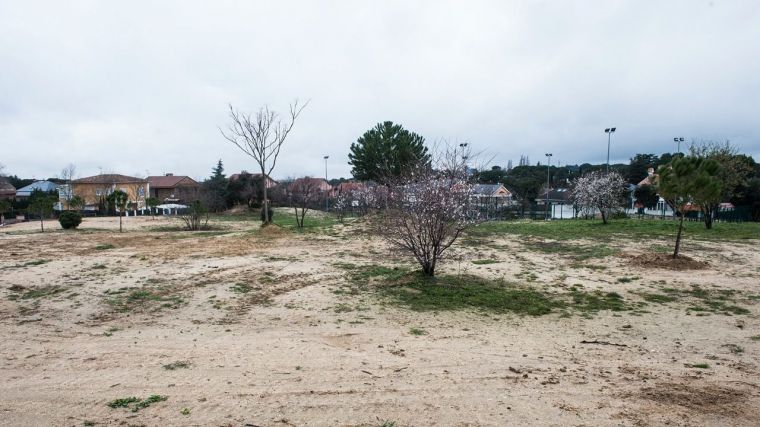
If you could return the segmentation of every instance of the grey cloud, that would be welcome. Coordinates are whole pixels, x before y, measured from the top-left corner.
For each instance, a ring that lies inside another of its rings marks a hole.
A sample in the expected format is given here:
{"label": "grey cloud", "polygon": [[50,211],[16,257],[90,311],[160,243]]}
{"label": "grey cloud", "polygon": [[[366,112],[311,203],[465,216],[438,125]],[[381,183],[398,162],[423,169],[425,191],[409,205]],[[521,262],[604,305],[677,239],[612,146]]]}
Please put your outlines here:
{"label": "grey cloud", "polygon": [[226,103],[250,112],[265,104],[283,111],[295,97],[312,100],[283,151],[276,177],[324,173],[323,155],[329,155],[330,176],[348,176],[347,146],[377,121],[393,120],[429,139],[469,140],[476,149],[495,154],[497,165],[526,153],[536,162],[549,150],[561,163],[602,162],[606,154],[605,126],[617,126],[612,152],[613,160],[624,161],[635,153],[674,151],[672,137],[730,139],[756,158],[760,153],[760,134],[755,123],[760,111],[760,4],[752,1],[441,2],[363,1],[202,2],[194,1],[156,2],[1,2],[0,7],[0,137],[6,172],[43,178],[57,173],[68,161],[77,164],[82,175],[97,173],[99,168],[128,174],[172,172],[206,177],[217,159],[223,158],[229,174],[254,165],[219,135],[217,127],[226,125]]}

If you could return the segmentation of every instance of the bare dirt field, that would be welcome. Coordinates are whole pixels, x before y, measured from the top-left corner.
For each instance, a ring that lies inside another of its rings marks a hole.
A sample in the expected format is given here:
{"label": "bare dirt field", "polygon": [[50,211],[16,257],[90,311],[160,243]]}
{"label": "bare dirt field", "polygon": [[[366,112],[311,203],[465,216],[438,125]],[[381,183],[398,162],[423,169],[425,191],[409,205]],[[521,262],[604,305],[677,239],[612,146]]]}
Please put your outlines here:
{"label": "bare dirt field", "polygon": [[40,234],[39,223],[16,224],[0,230],[0,424],[18,426],[146,425],[219,426],[500,426],[504,425],[613,426],[756,426],[760,421],[760,256],[758,240],[709,242],[686,240],[684,252],[708,266],[694,271],[651,268],[632,262],[637,255],[668,250],[669,241],[619,238],[562,241],[507,233],[463,237],[439,274],[453,278],[481,277],[530,297],[525,304],[541,303],[532,313],[506,309],[453,308],[460,300],[447,300],[445,307],[430,306],[414,283],[393,285],[388,282],[413,267],[379,239],[362,235],[356,222],[308,232],[272,227],[261,230],[253,220],[215,220],[212,232],[178,232],[176,219],[126,218],[124,233],[119,233],[117,218],[86,218],[78,231],[65,232],[52,220]]}

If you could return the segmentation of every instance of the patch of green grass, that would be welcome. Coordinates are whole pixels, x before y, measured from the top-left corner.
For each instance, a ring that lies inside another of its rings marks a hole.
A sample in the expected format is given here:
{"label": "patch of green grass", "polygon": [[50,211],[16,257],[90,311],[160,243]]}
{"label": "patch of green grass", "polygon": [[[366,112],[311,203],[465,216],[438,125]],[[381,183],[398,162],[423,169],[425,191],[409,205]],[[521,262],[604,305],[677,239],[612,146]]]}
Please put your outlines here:
{"label": "patch of green grass", "polygon": [[168,400],[168,396],[156,395],[152,395],[147,398],[137,403],[131,411],[136,412],[141,409],[146,408],[150,406],[154,403]]}
{"label": "patch of green grass", "polygon": [[594,258],[602,258],[620,253],[617,249],[612,248],[602,245],[590,245],[572,244],[556,241],[544,241],[528,240],[521,243],[531,250],[548,254],[555,254],[565,256],[578,262],[588,260]]}
{"label": "patch of green grass", "polygon": [[140,399],[136,397],[129,397],[125,398],[122,398],[116,399],[112,401],[107,404],[110,408],[124,408],[129,407],[130,404],[141,401],[140,400]]}
{"label": "patch of green grass", "polygon": [[191,414],[191,410],[188,408],[183,408],[180,412],[181,415],[188,416]]}
{"label": "patch of green grass", "polygon": [[585,292],[574,286],[571,290],[571,294],[573,302],[573,308],[583,312],[597,312],[602,310],[621,311],[627,310],[628,308],[622,296],[615,292],[603,292],[598,290],[591,292]]}
{"label": "patch of green grass", "polygon": [[230,287],[230,291],[234,292],[235,293],[246,293],[250,292],[253,288],[252,286],[246,283],[237,283]]}
{"label": "patch of green grass", "polygon": [[356,285],[366,285],[371,279],[378,279],[388,281],[393,281],[398,280],[408,274],[409,269],[405,267],[389,267],[377,265],[358,265],[347,263],[333,263],[334,266],[348,271],[351,282]]}
{"label": "patch of green grass", "polygon": [[[533,236],[557,240],[588,239],[594,239],[615,237],[623,239],[648,239],[655,238],[674,239],[677,229],[677,221],[670,220],[613,219],[606,225],[599,220],[579,220],[545,221],[517,220],[513,221],[493,221],[482,223],[469,230],[467,234],[472,237],[492,237],[499,234],[512,234]],[[684,223],[684,237],[712,241],[737,240],[753,240],[760,239],[760,223],[756,222],[728,223],[729,222],[714,223],[712,230],[706,230],[702,222],[693,222],[689,221]]]}
{"label": "patch of green grass", "polygon": [[95,245],[95,250],[106,250],[113,249],[116,247],[112,244],[101,244],[96,246]]}
{"label": "patch of green grass", "polygon": [[387,421],[383,421],[382,424],[379,425],[379,427],[397,427],[397,425],[395,421],[385,420]]}
{"label": "patch of green grass", "polygon": [[315,233],[327,233],[331,232],[333,226],[339,223],[339,220],[332,214],[325,213],[321,211],[308,210],[304,218],[304,225],[302,229],[297,226],[295,213],[292,208],[287,209],[276,209],[273,216],[273,224],[285,229],[298,232]]}
{"label": "patch of green grass", "polygon": [[395,286],[385,286],[378,288],[379,292],[416,311],[440,311],[472,309],[501,313],[511,312],[521,314],[536,316],[550,313],[553,309],[564,306],[563,302],[543,293],[530,288],[492,281],[474,276],[450,276],[444,275],[433,278],[427,277],[419,273],[410,273],[397,279]]}
{"label": "patch of green grass", "polygon": [[709,369],[710,367],[710,365],[706,363],[699,363],[697,364],[685,364],[685,366],[690,368],[705,369]]}
{"label": "patch of green grass", "polygon": [[119,312],[128,312],[147,307],[154,303],[161,303],[159,307],[177,309],[184,303],[183,299],[175,295],[168,295],[166,290],[161,291],[153,289],[140,289],[129,288],[125,289],[120,289],[116,291],[107,291],[106,295],[112,295],[113,297],[106,300],[106,302]]}
{"label": "patch of green grass", "polygon": [[113,335],[113,333],[119,331],[120,329],[120,328],[113,326],[104,332],[104,336],[105,336],[109,337]]}
{"label": "patch of green grass", "polygon": [[419,336],[427,335],[429,333],[428,332],[422,329],[414,327],[413,327],[409,329],[409,333],[412,335]]}
{"label": "patch of green grass", "polygon": [[617,279],[617,283],[630,283],[634,281],[639,279],[640,278],[636,276],[630,277],[625,276]]}
{"label": "patch of green grass", "polygon": [[22,264],[18,264],[10,266],[3,267],[2,269],[24,268],[25,267],[41,265],[50,262],[50,260],[44,259],[38,259],[40,260],[35,260],[27,262]]}
{"label": "patch of green grass", "polygon": [[263,272],[262,275],[257,278],[257,282],[264,284],[269,284],[274,283],[276,279],[274,274],[271,272]]}
{"label": "patch of green grass", "polygon": [[673,296],[662,294],[651,293],[643,292],[636,293],[641,296],[645,301],[650,302],[663,304],[675,301],[678,299]]}
{"label": "patch of green grass", "polygon": [[186,369],[190,367],[190,363],[186,361],[176,361],[171,363],[163,365],[163,369],[167,370]]}
{"label": "patch of green grass", "polygon": [[101,269],[105,269],[108,267],[104,264],[99,263],[92,266],[91,269],[97,270]]}
{"label": "patch of green grass", "polygon": [[376,295],[415,311],[432,311],[475,310],[496,313],[513,313],[524,315],[538,316],[568,309],[573,309],[587,316],[602,310],[620,311],[630,309],[623,297],[615,292],[604,293],[600,291],[586,292],[580,287],[573,287],[570,293],[560,294],[542,291],[528,285],[519,285],[499,280],[491,280],[471,275],[440,275],[432,278],[417,272],[411,272],[406,268],[392,268],[374,265],[361,266],[349,264],[344,266],[353,282],[364,283],[373,278],[378,286],[373,288]]}
{"label": "patch of green grass", "polygon": [[750,340],[755,341],[760,341],[760,335],[755,335],[750,337]]}
{"label": "patch of green grass", "polygon": [[498,263],[501,261],[494,259],[480,259],[476,260],[473,260],[472,263],[478,265],[485,265]]}
{"label": "patch of green grass", "polygon": [[354,309],[351,305],[344,303],[338,303],[334,308],[334,312],[337,313],[343,313],[350,312],[354,311]]}
{"label": "patch of green grass", "polygon": [[63,288],[55,286],[47,286],[45,287],[29,290],[20,295],[20,299],[37,299],[56,295],[61,293],[65,291]]}
{"label": "patch of green grass", "polygon": [[737,291],[729,289],[710,289],[696,285],[692,285],[691,289],[681,289],[669,287],[659,288],[664,294],[640,292],[635,292],[647,301],[663,304],[678,301],[685,301],[688,307],[688,311],[693,311],[698,313],[715,313],[727,315],[745,315],[750,313],[750,310],[735,304],[735,298],[738,294]]}

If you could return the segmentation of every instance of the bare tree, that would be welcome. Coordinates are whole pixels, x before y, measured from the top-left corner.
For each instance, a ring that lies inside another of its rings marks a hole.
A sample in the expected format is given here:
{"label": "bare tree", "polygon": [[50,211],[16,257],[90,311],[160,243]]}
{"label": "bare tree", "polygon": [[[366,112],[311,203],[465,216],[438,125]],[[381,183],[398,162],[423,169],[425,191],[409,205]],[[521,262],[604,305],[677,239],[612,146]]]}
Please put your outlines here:
{"label": "bare tree", "polygon": [[288,190],[295,213],[297,225],[300,229],[304,227],[304,220],[307,210],[320,200],[322,193],[320,186],[320,179],[307,177],[297,179],[290,184]]}
{"label": "bare tree", "polygon": [[437,265],[443,259],[445,251],[451,246],[466,228],[474,224],[478,219],[477,211],[470,207],[473,185],[468,175],[466,165],[468,158],[455,148],[447,146],[434,157],[434,167],[423,165],[388,185],[387,207],[379,216],[380,221],[376,225],[376,232],[396,247],[412,255],[422,268],[423,273],[428,276],[434,276]]}
{"label": "bare tree", "polygon": [[246,154],[255,160],[260,169],[264,181],[263,190],[263,207],[265,224],[271,222],[269,215],[269,201],[267,197],[267,179],[275,168],[280,151],[296,120],[309,102],[299,106],[297,99],[294,103],[290,104],[288,117],[283,120],[277,112],[269,110],[268,106],[262,107],[253,117],[249,114],[242,113],[229,104],[229,115],[231,122],[226,132],[220,128],[221,135],[242,150]]}
{"label": "bare tree", "polygon": [[620,174],[616,172],[605,173],[600,171],[596,171],[585,175],[575,180],[572,192],[574,204],[587,214],[592,213],[596,210],[600,211],[604,225],[607,224],[608,218],[611,212],[624,207],[626,202],[627,188],[626,182]]}

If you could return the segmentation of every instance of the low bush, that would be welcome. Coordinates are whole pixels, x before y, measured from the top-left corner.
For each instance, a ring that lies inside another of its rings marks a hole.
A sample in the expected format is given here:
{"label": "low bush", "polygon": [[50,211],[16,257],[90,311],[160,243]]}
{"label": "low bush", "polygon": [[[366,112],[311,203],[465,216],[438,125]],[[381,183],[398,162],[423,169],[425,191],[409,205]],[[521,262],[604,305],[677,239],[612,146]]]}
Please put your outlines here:
{"label": "low bush", "polygon": [[60,214],[59,218],[59,222],[63,229],[75,229],[81,224],[82,220],[82,215],[76,212],[69,211],[65,211]]}

